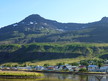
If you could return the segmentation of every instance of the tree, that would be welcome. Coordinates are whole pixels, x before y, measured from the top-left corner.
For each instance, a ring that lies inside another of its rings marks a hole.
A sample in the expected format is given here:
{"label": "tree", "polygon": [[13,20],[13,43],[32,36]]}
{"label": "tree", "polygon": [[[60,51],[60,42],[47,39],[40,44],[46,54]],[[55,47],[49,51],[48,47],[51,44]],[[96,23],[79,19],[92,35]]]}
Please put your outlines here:
{"label": "tree", "polygon": [[75,62],[73,63],[69,63],[70,65],[75,66],[79,66],[79,63]]}
{"label": "tree", "polygon": [[59,67],[58,68],[62,65],[66,64],[64,63],[58,63],[55,65]]}
{"label": "tree", "polygon": [[82,68],[78,71],[81,72],[87,72],[88,70],[84,68]]}
{"label": "tree", "polygon": [[49,66],[49,64],[45,64],[42,66],[47,67]]}
{"label": "tree", "polygon": [[84,61],[80,61],[81,66],[82,65],[85,65],[87,70],[88,68],[89,63],[85,60]]}
{"label": "tree", "polygon": [[101,61],[100,63],[99,61],[98,64],[99,70],[102,65]]}

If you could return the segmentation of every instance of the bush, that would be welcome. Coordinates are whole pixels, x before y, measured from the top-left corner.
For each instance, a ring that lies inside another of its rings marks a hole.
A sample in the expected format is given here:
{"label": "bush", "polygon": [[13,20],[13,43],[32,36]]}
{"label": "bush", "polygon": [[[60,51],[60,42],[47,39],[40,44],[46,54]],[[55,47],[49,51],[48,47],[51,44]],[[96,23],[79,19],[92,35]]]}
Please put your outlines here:
{"label": "bush", "polygon": [[81,72],[87,72],[87,69],[83,68],[82,68],[78,71]]}

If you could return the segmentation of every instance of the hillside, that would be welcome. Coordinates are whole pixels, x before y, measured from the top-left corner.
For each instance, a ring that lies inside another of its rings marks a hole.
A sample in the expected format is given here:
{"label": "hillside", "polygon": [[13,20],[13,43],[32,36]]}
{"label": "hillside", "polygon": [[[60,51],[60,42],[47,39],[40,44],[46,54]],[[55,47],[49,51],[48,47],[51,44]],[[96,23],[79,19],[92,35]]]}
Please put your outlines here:
{"label": "hillside", "polygon": [[56,59],[71,58],[76,58],[80,56],[88,57],[88,56],[92,58],[92,57],[96,57],[107,58],[108,54],[108,44],[98,44],[92,43],[94,44],[80,43],[69,43],[65,44],[49,43],[34,43],[32,44],[28,44],[22,45],[14,44],[4,45],[0,45],[0,63],[13,62],[25,62],[29,61],[34,62],[48,60]]}
{"label": "hillside", "polygon": [[108,25],[108,19],[107,17],[103,17],[100,21],[89,23],[84,24],[80,23],[63,23],[52,20],[46,19],[37,14],[32,14],[21,21],[17,23],[12,24],[1,28],[0,31],[0,44],[26,44],[31,43],[44,42],[42,43],[49,42],[87,42],[104,43],[108,43],[108,35],[107,37],[108,31],[107,33]]}

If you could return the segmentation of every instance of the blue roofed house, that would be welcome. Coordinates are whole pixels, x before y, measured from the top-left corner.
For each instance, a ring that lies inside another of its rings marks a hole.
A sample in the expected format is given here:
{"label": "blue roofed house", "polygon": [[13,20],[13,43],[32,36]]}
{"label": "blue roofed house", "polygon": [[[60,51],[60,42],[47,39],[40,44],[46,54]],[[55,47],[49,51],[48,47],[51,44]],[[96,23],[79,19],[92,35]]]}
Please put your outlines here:
{"label": "blue roofed house", "polygon": [[94,71],[94,72],[99,69],[97,65],[89,65],[88,67],[88,71]]}
{"label": "blue roofed house", "polygon": [[39,71],[37,70],[42,70],[46,69],[42,66],[39,66],[39,65],[35,67],[35,70]]}

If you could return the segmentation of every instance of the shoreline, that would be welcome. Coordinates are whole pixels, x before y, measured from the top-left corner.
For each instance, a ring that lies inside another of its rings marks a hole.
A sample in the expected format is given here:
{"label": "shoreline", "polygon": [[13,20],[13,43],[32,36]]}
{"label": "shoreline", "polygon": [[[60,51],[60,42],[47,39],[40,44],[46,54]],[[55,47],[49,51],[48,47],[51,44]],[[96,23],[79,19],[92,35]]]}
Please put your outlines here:
{"label": "shoreline", "polygon": [[104,72],[64,72],[52,71],[33,71],[31,72],[44,73],[51,73],[64,74],[70,74],[83,75],[106,75],[108,73]]}
{"label": "shoreline", "polygon": [[0,78],[13,79],[37,79],[41,77],[31,76],[18,76],[14,75],[16,76],[12,75],[0,75]]}
{"label": "shoreline", "polygon": [[34,72],[22,71],[0,71],[0,78],[14,79],[37,79],[43,76],[44,76],[44,74],[35,72],[34,74]]}
{"label": "shoreline", "polygon": [[[95,75],[95,76],[99,75],[99,76],[103,75],[107,75],[107,73],[105,72],[65,72],[51,71],[0,71],[0,78],[13,79],[38,79],[42,77],[43,76],[45,75],[42,73],[50,73],[63,74],[68,74],[81,75]],[[29,75],[29,74],[28,75],[24,74],[15,74],[13,73],[33,73]],[[9,73],[9,74],[8,75],[8,73]]]}

